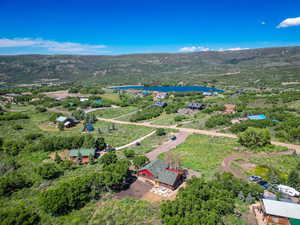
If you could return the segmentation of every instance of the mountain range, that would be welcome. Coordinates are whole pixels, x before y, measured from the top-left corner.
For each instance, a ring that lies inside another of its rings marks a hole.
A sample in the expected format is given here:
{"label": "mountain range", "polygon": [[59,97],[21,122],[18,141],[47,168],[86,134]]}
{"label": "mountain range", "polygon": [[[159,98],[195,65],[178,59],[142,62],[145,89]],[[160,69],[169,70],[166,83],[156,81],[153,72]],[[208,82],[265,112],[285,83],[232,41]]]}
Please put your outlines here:
{"label": "mountain range", "polygon": [[28,55],[0,56],[0,81],[9,84],[27,84],[36,82],[42,79],[58,79],[62,81],[80,83],[98,83],[106,85],[149,83],[159,83],[182,82],[188,84],[202,84],[206,82],[212,82],[233,85],[237,83],[247,85],[258,85],[263,86],[274,85],[284,82],[291,82],[300,81],[300,47],[278,47],[276,48],[270,48],[252,49],[236,51],[213,51],[189,53],[165,54],[140,54],[109,56],[99,55]]}

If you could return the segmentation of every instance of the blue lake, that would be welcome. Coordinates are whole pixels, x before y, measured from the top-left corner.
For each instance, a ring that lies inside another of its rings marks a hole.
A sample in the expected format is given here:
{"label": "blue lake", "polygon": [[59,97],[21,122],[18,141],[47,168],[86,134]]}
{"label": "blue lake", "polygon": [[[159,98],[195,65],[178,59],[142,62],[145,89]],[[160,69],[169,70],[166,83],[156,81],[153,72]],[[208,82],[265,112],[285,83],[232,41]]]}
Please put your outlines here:
{"label": "blue lake", "polygon": [[112,89],[126,90],[127,89],[137,89],[150,91],[167,92],[208,92],[218,92],[220,93],[225,91],[218,89],[214,88],[210,88],[202,86],[153,86],[149,87],[141,86],[121,86],[119,87],[113,87]]}

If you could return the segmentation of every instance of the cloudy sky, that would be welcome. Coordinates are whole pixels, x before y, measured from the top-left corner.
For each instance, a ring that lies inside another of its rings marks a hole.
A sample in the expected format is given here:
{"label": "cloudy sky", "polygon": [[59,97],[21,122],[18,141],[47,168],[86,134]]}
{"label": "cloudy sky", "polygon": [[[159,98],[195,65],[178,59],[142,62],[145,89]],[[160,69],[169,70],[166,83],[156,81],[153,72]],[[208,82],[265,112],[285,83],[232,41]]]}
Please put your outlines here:
{"label": "cloudy sky", "polygon": [[23,54],[119,54],[165,52],[174,52],[219,51],[266,47],[300,45],[300,0],[294,0],[198,0],[81,0],[0,0],[0,54],[4,55]]}

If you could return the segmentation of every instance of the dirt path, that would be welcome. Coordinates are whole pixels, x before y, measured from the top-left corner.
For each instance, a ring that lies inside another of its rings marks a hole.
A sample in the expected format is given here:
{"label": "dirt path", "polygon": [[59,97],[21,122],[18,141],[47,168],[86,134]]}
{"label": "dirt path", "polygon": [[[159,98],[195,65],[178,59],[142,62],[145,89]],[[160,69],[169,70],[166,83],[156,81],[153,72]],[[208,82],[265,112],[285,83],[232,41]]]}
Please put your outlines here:
{"label": "dirt path", "polygon": [[137,144],[139,142],[140,142],[156,133],[156,131],[152,131],[152,132],[146,135],[131,142],[125,145],[118,147],[116,147],[116,150],[120,150],[131,146]]}
{"label": "dirt path", "polygon": [[[237,136],[233,134],[221,133],[219,133],[215,131],[202,130],[190,128],[185,128],[173,126],[162,125],[158,125],[152,124],[148,122],[143,123],[139,123],[126,121],[121,121],[113,119],[97,118],[99,120],[113,123],[129,125],[143,126],[156,128],[175,129],[179,130],[181,132],[186,132],[200,134],[211,136],[226,137],[233,138],[237,138]],[[289,149],[297,151],[297,153],[299,153],[300,155],[300,145],[291,144],[274,141],[270,142],[274,145],[286,147]]]}
{"label": "dirt path", "polygon": [[243,173],[239,170],[231,167],[231,163],[236,160],[239,159],[247,159],[261,157],[272,157],[284,155],[289,155],[293,154],[293,151],[288,151],[286,152],[282,152],[264,153],[257,153],[259,154],[251,153],[242,153],[232,154],[226,157],[223,161],[221,165],[221,171],[228,172],[232,173],[235,177],[242,179],[245,179],[245,177]]}
{"label": "dirt path", "polygon": [[146,154],[146,158],[147,156],[152,162],[152,160],[156,160],[159,154],[166,152],[174,148],[178,145],[184,142],[186,139],[191,133],[192,132],[186,132],[182,131],[176,134],[175,133],[176,139],[177,140],[170,140],[166,142],[159,146],[155,150],[150,152]]}

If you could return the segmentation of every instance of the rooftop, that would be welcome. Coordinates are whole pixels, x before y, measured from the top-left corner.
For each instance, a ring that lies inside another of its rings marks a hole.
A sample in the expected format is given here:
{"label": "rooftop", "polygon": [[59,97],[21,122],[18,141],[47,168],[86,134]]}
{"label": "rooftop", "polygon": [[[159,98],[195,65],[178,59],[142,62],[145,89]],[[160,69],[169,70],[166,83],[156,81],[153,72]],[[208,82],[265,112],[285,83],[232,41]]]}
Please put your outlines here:
{"label": "rooftop", "polygon": [[80,153],[81,155],[82,156],[86,156],[93,155],[94,157],[95,153],[95,149],[72,149],[71,151],[70,149],[69,156],[72,157],[77,157]]}
{"label": "rooftop", "polygon": [[141,168],[141,170],[148,170],[152,172],[157,181],[170,185],[174,185],[175,182],[178,175],[176,172],[174,172],[167,170],[168,166],[163,160],[155,160],[146,165],[145,167]]}
{"label": "rooftop", "polygon": [[270,215],[283,217],[287,218],[300,219],[300,204],[291,203],[267,199],[262,199],[264,207],[266,213]]}

